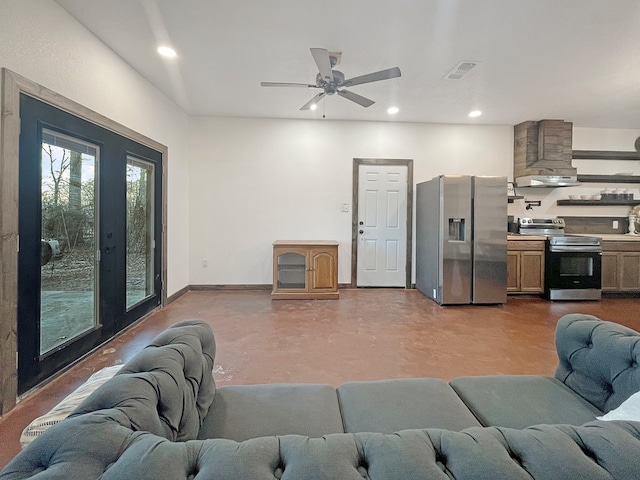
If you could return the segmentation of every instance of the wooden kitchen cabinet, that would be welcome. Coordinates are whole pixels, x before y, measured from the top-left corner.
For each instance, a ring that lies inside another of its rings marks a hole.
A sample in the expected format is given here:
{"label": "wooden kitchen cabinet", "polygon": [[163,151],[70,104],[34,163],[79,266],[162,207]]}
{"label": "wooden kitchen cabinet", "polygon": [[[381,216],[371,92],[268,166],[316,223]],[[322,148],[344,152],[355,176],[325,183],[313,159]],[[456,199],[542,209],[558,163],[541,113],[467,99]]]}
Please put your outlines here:
{"label": "wooden kitchen cabinet", "polygon": [[620,254],[616,252],[602,252],[601,269],[601,286],[603,292],[610,291],[618,291],[620,287],[620,274],[619,270]]}
{"label": "wooden kitchen cabinet", "polygon": [[273,243],[273,282],[272,299],[338,299],[338,242],[332,241],[288,241],[280,240]]}
{"label": "wooden kitchen cabinet", "polygon": [[602,259],[602,288],[603,292],[640,292],[640,242],[634,241],[602,241],[603,252]]}
{"label": "wooden kitchen cabinet", "polygon": [[543,240],[519,240],[513,241],[509,240],[507,243],[507,292],[527,294],[542,293],[544,290],[544,254],[545,244]]}

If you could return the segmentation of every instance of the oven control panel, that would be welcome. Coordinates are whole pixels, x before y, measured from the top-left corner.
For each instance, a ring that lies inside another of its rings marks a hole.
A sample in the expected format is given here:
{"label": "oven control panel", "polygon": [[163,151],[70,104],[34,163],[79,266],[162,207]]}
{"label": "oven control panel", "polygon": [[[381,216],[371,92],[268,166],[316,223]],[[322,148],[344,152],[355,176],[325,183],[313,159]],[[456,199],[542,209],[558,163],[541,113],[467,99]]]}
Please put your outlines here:
{"label": "oven control panel", "polygon": [[518,233],[526,235],[539,235],[543,236],[554,235],[563,235],[564,233],[565,223],[563,218],[537,218],[523,217],[518,219]]}

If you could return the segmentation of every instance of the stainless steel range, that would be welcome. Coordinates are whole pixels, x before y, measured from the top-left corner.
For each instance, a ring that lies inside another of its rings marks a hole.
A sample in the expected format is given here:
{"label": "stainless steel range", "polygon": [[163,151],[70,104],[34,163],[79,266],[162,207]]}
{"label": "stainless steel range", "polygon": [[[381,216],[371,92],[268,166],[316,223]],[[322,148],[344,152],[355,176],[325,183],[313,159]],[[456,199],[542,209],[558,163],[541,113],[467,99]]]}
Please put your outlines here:
{"label": "stainless steel range", "polygon": [[601,269],[602,253],[601,238],[596,237],[572,235],[564,236],[549,236],[546,241],[545,262],[545,298],[552,300],[601,300]]}
{"label": "stainless steel range", "polygon": [[525,217],[518,219],[518,233],[522,235],[553,236],[564,235],[565,223],[563,219],[553,218],[531,218]]}
{"label": "stainless steel range", "polygon": [[545,278],[544,297],[550,300],[599,300],[601,296],[601,265],[602,255],[601,238],[597,237],[574,235],[565,235],[565,221],[561,218],[534,218],[524,217],[517,220],[517,232],[521,235],[546,236],[545,263]]}

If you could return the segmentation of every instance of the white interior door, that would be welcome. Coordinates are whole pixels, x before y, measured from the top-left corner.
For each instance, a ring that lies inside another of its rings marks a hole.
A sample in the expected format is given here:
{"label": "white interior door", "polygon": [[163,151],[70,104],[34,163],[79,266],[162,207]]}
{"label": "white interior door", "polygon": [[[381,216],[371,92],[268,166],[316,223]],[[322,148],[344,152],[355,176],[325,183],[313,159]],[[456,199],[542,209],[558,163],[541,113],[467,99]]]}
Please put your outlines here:
{"label": "white interior door", "polygon": [[358,171],[358,239],[357,262],[357,286],[406,287],[407,223],[407,189],[408,167],[404,165],[360,165]]}

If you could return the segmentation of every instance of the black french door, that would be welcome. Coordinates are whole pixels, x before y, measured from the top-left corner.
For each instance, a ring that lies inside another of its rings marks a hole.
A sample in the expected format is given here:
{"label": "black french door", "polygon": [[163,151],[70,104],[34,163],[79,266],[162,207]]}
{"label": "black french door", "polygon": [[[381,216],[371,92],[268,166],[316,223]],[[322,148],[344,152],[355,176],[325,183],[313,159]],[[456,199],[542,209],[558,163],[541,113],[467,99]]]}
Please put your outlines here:
{"label": "black french door", "polygon": [[23,94],[20,99],[21,121],[19,183],[18,329],[18,392],[23,393],[102,343],[161,303],[162,180],[161,153],[97,125]]}

